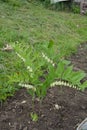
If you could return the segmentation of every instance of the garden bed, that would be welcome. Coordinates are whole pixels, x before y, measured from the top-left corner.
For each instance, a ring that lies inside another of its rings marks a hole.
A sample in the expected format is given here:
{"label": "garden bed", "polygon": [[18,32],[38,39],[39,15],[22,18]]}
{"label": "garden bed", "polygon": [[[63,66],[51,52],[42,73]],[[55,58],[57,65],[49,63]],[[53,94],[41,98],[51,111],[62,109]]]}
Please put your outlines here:
{"label": "garden bed", "polygon": [[[87,90],[86,90],[83,92],[80,91],[73,88],[71,88],[60,86],[55,86],[57,87],[50,88],[47,93],[47,95],[44,99],[40,107],[38,99],[35,100],[35,111],[39,116],[39,118],[37,122],[33,122],[31,119],[30,114],[32,111],[32,97],[27,93],[26,89],[22,89],[15,93],[15,95],[7,100],[4,104],[1,104],[0,109],[0,130],[76,130],[76,129],[79,124],[83,120],[87,117]],[[77,70],[81,69],[85,71],[87,74],[87,42],[86,44],[82,44],[78,49],[77,53],[73,55],[69,58],[72,62],[74,64],[74,68]]]}

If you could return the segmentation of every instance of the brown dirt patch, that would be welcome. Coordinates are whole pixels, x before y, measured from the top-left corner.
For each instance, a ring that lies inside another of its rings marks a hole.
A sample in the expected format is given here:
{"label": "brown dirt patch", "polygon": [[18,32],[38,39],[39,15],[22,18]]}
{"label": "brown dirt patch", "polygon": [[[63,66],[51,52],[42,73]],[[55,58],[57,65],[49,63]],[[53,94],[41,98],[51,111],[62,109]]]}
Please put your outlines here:
{"label": "brown dirt patch", "polygon": [[[41,106],[39,108],[39,102],[37,99],[35,102],[35,110],[39,116],[39,120],[37,122],[33,122],[30,117],[30,113],[32,112],[32,101],[31,96],[27,93],[26,89],[22,89],[17,92],[16,93],[13,97],[8,99],[1,107],[0,105],[0,130],[76,130],[77,127],[80,122],[87,117],[87,92],[86,90],[83,92],[76,90],[72,88],[64,87],[53,87],[55,88],[50,88],[47,93],[47,95],[43,101]],[[71,56],[71,58],[70,58],[72,62],[77,69],[81,69],[85,71],[87,74],[87,44],[82,44],[79,48],[77,53]],[[58,108],[54,108],[56,104]]]}

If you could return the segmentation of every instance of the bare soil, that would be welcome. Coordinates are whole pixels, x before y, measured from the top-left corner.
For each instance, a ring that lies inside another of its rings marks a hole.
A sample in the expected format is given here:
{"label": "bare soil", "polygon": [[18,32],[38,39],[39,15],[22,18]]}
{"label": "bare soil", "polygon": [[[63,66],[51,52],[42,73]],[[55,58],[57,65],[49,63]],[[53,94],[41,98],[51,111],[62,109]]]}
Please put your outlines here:
{"label": "bare soil", "polygon": [[[32,112],[32,100],[31,96],[27,93],[26,89],[22,89],[16,92],[14,96],[8,99],[5,103],[0,106],[0,130],[76,130],[76,129],[79,124],[83,120],[87,117],[87,90],[86,90],[83,92],[73,89],[74,88],[62,87],[57,86],[53,88],[48,89],[47,95],[44,99],[41,105],[40,104],[38,100],[39,99],[36,99],[35,104],[35,111],[39,116],[39,118],[37,122],[33,122],[30,117],[30,113]],[[76,70],[82,69],[83,70],[87,73],[87,43],[80,45],[76,54],[74,54],[69,58],[72,62],[73,63]],[[87,76],[86,79],[84,80],[87,80]]]}

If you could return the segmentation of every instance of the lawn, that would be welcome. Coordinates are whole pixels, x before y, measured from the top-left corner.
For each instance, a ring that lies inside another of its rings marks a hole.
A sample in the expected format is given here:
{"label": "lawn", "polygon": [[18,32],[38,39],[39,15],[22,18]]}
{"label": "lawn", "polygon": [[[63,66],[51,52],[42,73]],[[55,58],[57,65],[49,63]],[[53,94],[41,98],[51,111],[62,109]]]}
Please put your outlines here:
{"label": "lawn", "polygon": [[58,12],[47,9],[40,3],[38,2],[23,2],[20,7],[20,2],[17,3],[14,7],[12,3],[8,4],[5,2],[1,2],[0,0],[0,47],[1,47],[6,43],[12,44],[11,43],[11,42],[20,41],[20,42],[23,41],[25,45],[27,43],[31,44],[38,43],[43,43],[48,42],[51,40],[55,41],[54,42],[58,47],[61,53],[64,53],[64,56],[66,56],[75,50],[76,46],[85,41],[87,41],[87,16],[82,16],[78,14],[69,13],[65,12]]}

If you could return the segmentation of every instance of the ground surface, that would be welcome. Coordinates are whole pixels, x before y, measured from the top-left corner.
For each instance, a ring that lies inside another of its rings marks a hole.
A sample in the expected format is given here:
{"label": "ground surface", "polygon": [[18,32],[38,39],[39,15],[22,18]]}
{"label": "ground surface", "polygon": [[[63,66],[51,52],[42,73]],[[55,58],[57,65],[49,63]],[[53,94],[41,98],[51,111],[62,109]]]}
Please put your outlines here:
{"label": "ground surface", "polygon": [[[77,127],[80,122],[87,117],[87,91],[85,90],[84,92],[78,91],[72,88],[64,87],[56,87],[49,89],[46,97],[43,101],[41,106],[39,109],[39,103],[37,99],[35,102],[35,110],[38,114],[39,116],[39,120],[36,122],[31,121],[30,114],[32,111],[32,107],[31,96],[28,95],[25,89],[22,89],[15,94],[15,96],[7,100],[4,104],[5,105],[0,106],[0,130],[76,130]],[[80,46],[76,54],[72,56],[71,55],[71,60],[75,67],[75,68],[79,69],[83,69],[87,74],[87,43],[85,44]]]}

